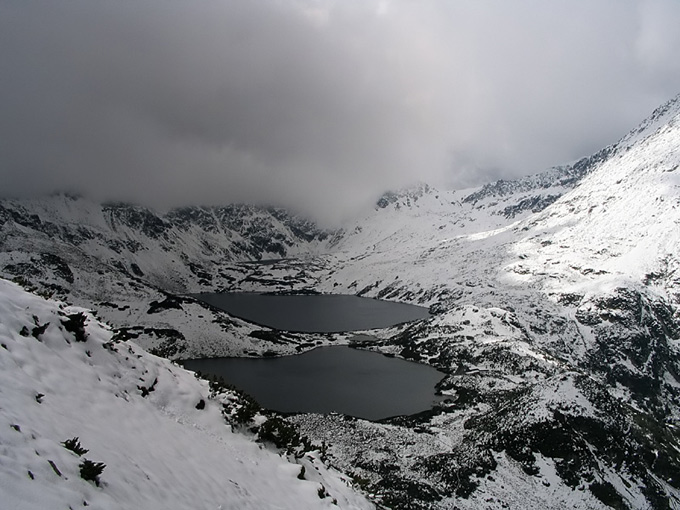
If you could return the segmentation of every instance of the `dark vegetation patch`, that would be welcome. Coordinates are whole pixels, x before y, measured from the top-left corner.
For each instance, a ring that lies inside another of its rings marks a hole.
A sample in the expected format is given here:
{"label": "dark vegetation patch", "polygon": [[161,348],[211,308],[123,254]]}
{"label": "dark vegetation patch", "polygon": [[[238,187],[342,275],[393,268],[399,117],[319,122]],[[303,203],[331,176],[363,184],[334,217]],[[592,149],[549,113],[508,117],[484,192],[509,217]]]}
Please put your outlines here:
{"label": "dark vegetation patch", "polygon": [[130,265],[130,269],[135,276],[140,277],[140,278],[144,276],[144,274],[140,267],[135,263],[131,263]]}
{"label": "dark vegetation patch", "polygon": [[62,442],[62,445],[67,449],[79,456],[81,456],[88,452],[89,450],[82,447],[78,437],[73,437],[75,438],[68,439]]}
{"label": "dark vegetation patch", "polygon": [[277,330],[253,330],[248,335],[249,337],[277,344],[284,345],[294,343],[298,343],[302,341],[303,337],[293,334]]}
{"label": "dark vegetation patch", "polygon": [[198,283],[202,285],[210,285],[213,279],[212,274],[206,270],[203,266],[197,263],[192,261],[188,261],[187,264],[189,269],[198,279]]}
{"label": "dark vegetation patch", "polygon": [[148,237],[156,239],[161,238],[167,238],[167,232],[171,227],[171,225],[146,208],[118,202],[112,203],[103,204],[102,210],[104,215],[115,230],[116,224],[121,224],[142,232]]}
{"label": "dark vegetation patch", "polygon": [[103,301],[103,302],[96,303],[98,307],[104,307],[116,309],[120,311],[125,311],[130,309],[130,305],[119,305],[115,303],[107,301]]}
{"label": "dark vegetation patch", "polygon": [[85,458],[82,463],[79,465],[81,478],[85,480],[94,482],[96,486],[100,486],[100,478],[99,478],[106,466],[106,465],[100,462],[94,462]]}
{"label": "dark vegetation patch", "polygon": [[603,482],[594,482],[589,485],[589,489],[594,496],[604,504],[617,510],[628,510],[628,506],[621,496],[610,482],[605,481]]}
{"label": "dark vegetation patch", "polygon": [[71,269],[64,259],[56,255],[49,253],[44,253],[40,255],[40,261],[51,270],[51,273],[70,284],[74,284],[74,276]]}
{"label": "dark vegetation patch", "polygon": [[257,433],[259,441],[273,444],[275,447],[292,453],[299,448],[303,446],[303,439],[299,432],[299,428],[280,417],[272,415],[260,426]]}
{"label": "dark vegetation patch", "polygon": [[140,391],[141,392],[141,396],[144,397],[148,396],[151,392],[155,391],[156,385],[158,384],[158,380],[156,377],[151,384],[147,386],[139,385],[137,387]]}
{"label": "dark vegetation patch", "polygon": [[[39,255],[31,257],[29,262],[21,262],[14,264],[8,264],[3,267],[3,271],[19,279],[18,283],[28,290],[24,283],[28,284],[29,280],[48,279],[56,278],[65,281],[69,285],[74,283],[74,276],[71,269],[65,260],[56,255],[48,253],[43,253]],[[59,291],[60,295],[64,295],[67,290],[62,286],[53,282],[43,282],[43,290],[48,290]]]}
{"label": "dark vegetation patch", "polygon": [[382,502],[387,508],[396,509],[406,509],[423,510],[432,508],[432,503],[441,500],[442,496],[429,484],[422,480],[400,477],[393,474],[386,474],[378,483],[371,487],[374,490],[381,496]]}
{"label": "dark vegetation patch", "polygon": [[631,414],[631,410],[614,400],[607,392],[605,387],[586,376],[575,376],[574,384],[602,414],[601,416],[583,416],[578,409],[552,409],[551,415],[540,420],[531,418],[537,403],[531,392],[495,406],[493,411],[467,420],[464,427],[471,431],[470,439],[479,445],[497,451],[504,451],[520,464],[527,475],[537,475],[536,454],[552,459],[557,473],[568,486],[575,488],[584,481],[594,485],[594,492],[614,506],[624,496],[612,494],[613,487],[606,484],[607,472],[602,470],[602,465],[620,473],[627,473],[641,489],[652,509],[667,508],[671,501],[659,479],[676,488],[680,485],[680,456],[678,452],[678,441],[663,423],[658,422],[648,413]]}
{"label": "dark vegetation patch", "polygon": [[166,310],[174,309],[183,310],[182,305],[183,299],[179,297],[170,295],[166,295],[165,299],[162,301],[152,301],[148,310],[147,309],[147,314],[154,314]]}
{"label": "dark vegetation patch", "polygon": [[496,469],[497,464],[490,449],[469,450],[459,449],[451,453],[440,453],[419,460],[416,465],[418,469],[428,474],[430,478],[437,479],[445,488],[446,494],[464,498],[468,498],[477,488],[479,483],[472,478],[483,478]]}
{"label": "dark vegetation patch", "polygon": [[524,199],[515,204],[508,206],[503,209],[503,214],[507,219],[511,219],[525,211],[529,210],[533,213],[539,212],[546,208],[557,200],[561,195],[550,194],[552,195],[538,195]]}
{"label": "dark vegetation patch", "polygon": [[72,314],[67,315],[66,318],[61,320],[61,324],[63,325],[65,330],[73,334],[75,338],[76,342],[85,342],[87,339],[87,334],[85,330],[86,315],[82,312]]}
{"label": "dark vegetation patch", "polygon": [[3,267],[3,271],[6,273],[14,276],[13,281],[28,291],[31,286],[30,281],[43,276],[43,272],[32,262],[20,262],[15,264],[8,264]]}
{"label": "dark vegetation patch", "polygon": [[638,406],[652,413],[659,420],[664,420],[668,413],[668,401],[680,405],[680,391],[672,385],[663,383],[667,374],[679,381],[680,354],[669,344],[680,337],[680,331],[672,308],[663,302],[650,300],[639,292],[618,288],[612,295],[594,301],[587,307],[593,320],[589,322],[595,334],[595,347],[588,353],[586,368],[602,377],[612,386],[620,384],[629,389]]}
{"label": "dark vegetation patch", "polygon": [[160,357],[171,359],[186,351],[187,347],[185,337],[181,332],[171,328],[157,328],[137,326],[116,329],[112,338],[113,342],[123,341],[138,338],[143,335],[153,338],[157,338],[161,341],[148,349],[150,353]]}
{"label": "dark vegetation patch", "polygon": [[[34,321],[36,326],[32,328],[31,332],[31,336],[39,340],[40,338],[45,332],[50,323],[48,322],[42,325],[39,324],[38,318],[34,316]],[[23,329],[22,327],[22,332],[28,332],[27,328]],[[26,334],[22,334],[22,336],[27,336]]]}

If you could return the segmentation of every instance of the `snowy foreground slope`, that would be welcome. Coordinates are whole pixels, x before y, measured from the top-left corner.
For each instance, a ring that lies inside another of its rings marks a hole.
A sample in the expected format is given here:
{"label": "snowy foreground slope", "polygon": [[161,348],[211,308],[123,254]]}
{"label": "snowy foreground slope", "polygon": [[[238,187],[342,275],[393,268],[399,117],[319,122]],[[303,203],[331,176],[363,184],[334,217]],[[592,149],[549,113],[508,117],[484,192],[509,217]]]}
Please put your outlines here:
{"label": "snowy foreground slope", "polygon": [[[368,509],[374,506],[350,489],[344,478],[327,469],[313,453],[291,461],[242,434],[232,432],[222,415],[220,403],[207,398],[209,385],[167,361],[150,355],[131,342],[111,342],[112,332],[88,314],[84,331],[86,338],[79,342],[74,332],[68,332],[69,317],[83,311],[30,295],[12,283],[0,280],[0,503],[2,509],[92,508],[103,509],[198,509],[333,508]],[[85,458],[106,464],[98,484],[81,478],[79,466]],[[80,458],[61,443],[76,436],[88,451]],[[144,396],[141,387],[153,388]],[[304,466],[304,479],[297,478]],[[195,408],[204,401],[203,409]]]}
{"label": "snowy foreground slope", "polygon": [[[157,354],[174,359],[223,355],[254,356],[297,353],[321,344],[351,343],[353,333],[328,335],[282,332],[251,324],[205,306],[188,295],[193,292],[252,291],[348,293],[430,306],[433,317],[406,325],[364,332],[363,347],[433,365],[448,373],[438,388],[447,399],[429,412],[375,423],[343,416],[302,414],[285,419],[317,444],[324,444],[324,458],[372,494],[376,503],[388,508],[580,508],[680,508],[680,129],[680,96],[666,103],[621,140],[580,161],[515,181],[500,181],[470,190],[440,190],[424,184],[384,195],[371,210],[336,231],[326,231],[285,211],[248,206],[192,207],[162,213],[126,204],[101,204],[63,195],[30,200],[0,201],[0,274],[29,288],[95,310],[115,328],[117,338],[129,339]],[[152,402],[162,394],[153,392],[144,399]]]}

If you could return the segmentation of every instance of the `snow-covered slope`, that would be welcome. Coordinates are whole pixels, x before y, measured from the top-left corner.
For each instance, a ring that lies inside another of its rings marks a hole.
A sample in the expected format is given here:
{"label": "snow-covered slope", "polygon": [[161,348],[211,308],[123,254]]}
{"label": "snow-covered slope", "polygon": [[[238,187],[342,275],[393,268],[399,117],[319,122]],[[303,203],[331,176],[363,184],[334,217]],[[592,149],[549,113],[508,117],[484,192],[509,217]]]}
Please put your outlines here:
{"label": "snow-covered slope", "polygon": [[676,98],[621,141],[619,150],[603,162],[574,189],[548,209],[533,217],[523,225],[522,238],[513,245],[513,253],[524,257],[506,269],[511,273],[521,274],[515,277],[523,283],[539,283],[548,292],[598,292],[610,287],[650,283],[668,298],[673,298],[672,288],[677,287],[680,244],[680,100]]}
{"label": "snow-covered slope", "polygon": [[[208,384],[169,362],[151,355],[129,342],[112,342],[112,332],[83,310],[44,300],[0,279],[0,508],[12,509],[81,508],[85,506],[100,509],[183,509],[350,508],[374,508],[365,498],[352,491],[342,476],[327,469],[315,454],[309,453],[298,459],[279,455],[243,434],[232,432],[222,413],[222,403],[209,398]],[[86,459],[106,465],[97,482],[82,479],[80,466]],[[62,443],[75,437],[87,452],[81,456],[66,448]],[[86,318],[84,330],[72,325],[79,315]]]}

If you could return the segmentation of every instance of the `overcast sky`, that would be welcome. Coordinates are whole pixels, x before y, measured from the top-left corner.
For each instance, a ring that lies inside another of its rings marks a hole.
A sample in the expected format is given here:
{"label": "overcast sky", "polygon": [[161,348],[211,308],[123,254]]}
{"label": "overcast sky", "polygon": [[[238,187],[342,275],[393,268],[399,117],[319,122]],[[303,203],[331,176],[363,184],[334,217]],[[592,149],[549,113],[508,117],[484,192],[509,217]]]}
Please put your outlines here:
{"label": "overcast sky", "polygon": [[7,195],[72,190],[97,198],[130,200],[156,206],[253,202],[293,205],[332,220],[375,200],[381,192],[420,180],[457,188],[533,173],[589,154],[623,136],[658,105],[680,92],[680,2],[676,0],[201,0],[0,0],[0,193]]}

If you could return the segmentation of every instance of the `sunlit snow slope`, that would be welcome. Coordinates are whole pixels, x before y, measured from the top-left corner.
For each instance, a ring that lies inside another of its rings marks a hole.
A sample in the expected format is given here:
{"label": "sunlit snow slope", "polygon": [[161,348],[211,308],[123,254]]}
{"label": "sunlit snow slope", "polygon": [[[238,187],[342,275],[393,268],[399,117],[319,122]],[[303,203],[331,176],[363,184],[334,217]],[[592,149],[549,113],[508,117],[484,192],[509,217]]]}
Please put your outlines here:
{"label": "sunlit snow slope", "polygon": [[506,268],[522,283],[538,284],[548,292],[597,292],[618,286],[651,284],[667,298],[674,299],[677,292],[680,244],[680,97],[666,104],[637,129],[622,139],[614,153],[581,181],[579,185],[550,207],[529,220],[522,227],[520,240],[513,245],[512,253],[522,258]]}

